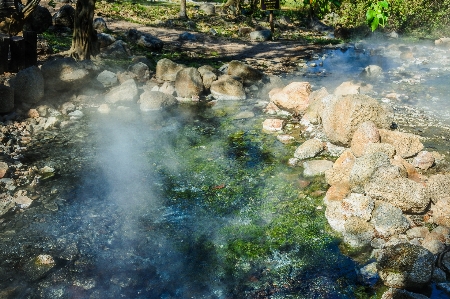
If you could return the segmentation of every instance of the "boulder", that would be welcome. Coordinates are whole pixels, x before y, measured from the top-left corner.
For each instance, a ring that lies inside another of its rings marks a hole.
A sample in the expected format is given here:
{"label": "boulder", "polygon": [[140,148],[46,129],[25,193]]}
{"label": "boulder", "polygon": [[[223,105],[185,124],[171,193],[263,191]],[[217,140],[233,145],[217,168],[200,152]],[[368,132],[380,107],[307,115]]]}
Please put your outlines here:
{"label": "boulder", "polygon": [[129,67],[129,71],[135,75],[135,79],[140,82],[144,82],[148,80],[150,76],[149,68],[145,63],[141,62],[137,62]]}
{"label": "boulder", "polygon": [[343,215],[349,218],[352,217],[357,217],[367,221],[371,220],[371,215],[374,208],[375,204],[374,200],[368,196],[356,193],[352,193],[346,197],[342,201],[342,211]]}
{"label": "boulder", "polygon": [[75,10],[71,5],[67,4],[68,5],[64,5],[53,15],[52,20],[52,22],[54,26],[67,27],[73,29],[74,26]]}
{"label": "boulder", "polygon": [[62,58],[46,62],[42,65],[41,69],[45,84],[45,90],[58,91],[66,91],[75,90],[84,87],[89,84],[92,78],[92,74],[88,69],[88,65],[76,61],[72,58]]}
{"label": "boulder", "polygon": [[205,15],[210,16],[216,15],[215,14],[215,8],[214,4],[208,3],[202,3],[199,8],[200,10],[201,11],[205,13]]}
{"label": "boulder", "polygon": [[227,75],[233,76],[240,77],[245,85],[250,85],[257,82],[263,78],[263,73],[262,73],[258,70],[244,63],[239,61],[233,60],[228,65]]}
{"label": "boulder", "polygon": [[381,297],[381,299],[428,299],[430,298],[426,296],[421,294],[410,292],[402,289],[392,288],[391,288],[386,291],[385,291]]}
{"label": "boulder", "polygon": [[366,67],[362,73],[362,77],[363,76],[367,78],[375,78],[379,77],[383,74],[383,70],[380,66],[374,65],[370,65]]}
{"label": "boulder", "polygon": [[8,86],[6,86],[2,84],[0,84],[0,113],[7,113],[11,112],[14,108],[14,89]]}
{"label": "boulder", "polygon": [[349,185],[350,179],[350,173],[354,165],[356,158],[350,150],[346,150],[338,158],[333,165],[333,167],[325,172],[325,178],[327,183],[332,186],[340,184],[344,184]]}
{"label": "boulder", "polygon": [[360,94],[361,85],[359,83],[355,83],[350,81],[345,81],[347,82],[344,82],[335,89],[333,93],[335,96],[339,96],[351,94]]}
{"label": "boulder", "polygon": [[430,198],[433,203],[436,203],[441,199],[449,196],[450,184],[450,174],[437,174],[429,177],[426,186],[426,190],[427,194]]}
{"label": "boulder", "polygon": [[15,91],[15,101],[18,103],[27,103],[34,104],[40,101],[44,96],[44,78],[42,72],[37,66],[33,66],[19,71],[15,77],[10,81],[10,85]]}
{"label": "boulder", "polygon": [[342,233],[346,230],[344,226],[347,218],[343,213],[342,206],[342,201],[338,200],[329,200],[326,207],[325,214],[328,223],[333,230]]}
{"label": "boulder", "polygon": [[105,95],[105,101],[108,103],[126,102],[130,102],[134,101],[137,97],[138,93],[138,89],[136,84],[134,80],[133,79],[129,79],[120,85],[113,88]]}
{"label": "boulder", "polygon": [[113,44],[116,40],[112,35],[104,33],[98,33],[97,36],[98,41],[100,49],[101,48],[105,48]]}
{"label": "boulder", "polygon": [[373,225],[361,218],[357,217],[349,217],[344,223],[344,227],[343,238],[345,243],[354,248],[358,248],[368,246],[375,235],[375,233]]}
{"label": "boulder", "polygon": [[375,124],[371,121],[367,121],[359,125],[355,132],[351,141],[351,149],[353,153],[356,157],[360,157],[365,153],[365,149],[368,144],[373,143],[380,143],[380,135],[378,130]]}
{"label": "boulder", "polygon": [[99,17],[98,17],[93,20],[93,25],[94,29],[98,32],[104,32],[108,30],[106,22],[103,18]]}
{"label": "boulder", "polygon": [[327,92],[326,88],[322,87],[321,89],[311,92],[309,96],[309,104],[305,111],[301,121],[301,123],[308,124],[318,125],[321,121],[320,116],[323,110],[324,106],[322,100],[324,98],[329,95],[328,90]]}
{"label": "boulder", "polygon": [[263,123],[263,130],[267,132],[281,132],[284,126],[284,120],[280,119],[266,119]]}
{"label": "boulder", "polygon": [[297,148],[294,154],[294,157],[303,160],[303,159],[312,158],[319,154],[320,153],[324,150],[324,146],[323,142],[317,139],[314,138],[312,139],[307,140]]}
{"label": "boulder", "polygon": [[378,152],[386,154],[388,157],[392,159],[395,155],[395,149],[393,145],[386,143],[367,143],[364,148],[363,153],[363,155],[369,155]]}
{"label": "boulder", "polygon": [[118,80],[117,75],[111,71],[105,70],[104,71],[100,73],[97,77],[97,79],[102,85],[102,86],[106,88],[111,87],[117,84]]}
{"label": "boulder", "polygon": [[253,41],[268,41],[272,39],[272,34],[271,30],[260,30],[256,31],[250,32],[250,39]]}
{"label": "boulder", "polygon": [[378,234],[386,238],[391,236],[405,232],[410,226],[408,219],[405,217],[400,209],[386,202],[380,201],[376,201],[374,209],[372,213],[372,217],[370,221],[374,227]]}
{"label": "boulder", "polygon": [[349,180],[351,188],[359,193],[361,193],[365,185],[371,181],[372,176],[379,167],[384,166],[390,165],[390,160],[388,156],[383,153],[377,153],[365,155],[356,159],[354,164],[350,172],[349,176]]}
{"label": "boulder", "polygon": [[140,110],[146,112],[150,111],[159,110],[176,105],[177,101],[175,97],[158,91],[146,91],[142,93],[138,102],[140,105]]}
{"label": "boulder", "polygon": [[213,97],[217,100],[246,100],[246,95],[244,89],[243,84],[237,80],[233,77],[228,75],[222,75],[215,81],[211,84],[210,91]]}
{"label": "boulder", "polygon": [[51,14],[48,9],[39,5],[37,5],[35,9],[28,18],[27,18],[23,28],[24,31],[34,31],[39,34],[41,34],[47,30],[52,24],[52,18]]}
{"label": "boulder", "polygon": [[419,153],[424,147],[420,140],[419,136],[413,134],[394,131],[389,130],[385,129],[380,129],[381,142],[390,144],[394,146],[396,150],[396,154],[401,156],[403,158],[408,158],[413,156]]}
{"label": "boulder", "polygon": [[184,65],[178,64],[168,59],[164,58],[157,62],[156,69],[156,73],[155,75],[157,79],[165,81],[174,81],[176,80],[176,76],[179,71],[185,67]]}
{"label": "boulder", "polygon": [[203,91],[203,80],[199,71],[195,68],[189,67],[191,68],[185,68],[179,71],[176,76],[175,83],[175,89],[178,96],[188,98],[188,97],[199,96]]}
{"label": "boulder", "polygon": [[120,40],[116,40],[105,48],[101,48],[101,52],[100,56],[103,57],[121,59],[128,59],[131,54],[130,50],[129,50],[127,45],[124,41]]}
{"label": "boulder", "polygon": [[305,161],[303,164],[304,169],[303,174],[306,177],[310,177],[322,175],[333,166],[333,162],[332,161],[324,160],[313,160],[309,161]]}
{"label": "boulder", "polygon": [[357,128],[364,122],[371,121],[375,124],[377,128],[381,128],[385,129],[391,126],[393,119],[393,109],[365,95],[346,95],[342,96],[328,98],[321,116],[324,132],[331,142],[341,145],[348,146]]}
{"label": "boulder", "polygon": [[217,80],[218,76],[217,75],[217,70],[210,66],[205,66],[207,65],[198,68],[199,73],[200,72],[202,79],[204,88],[207,89],[209,89],[214,81]]}
{"label": "boulder", "polygon": [[435,159],[432,153],[427,151],[420,151],[414,158],[412,164],[413,166],[423,170],[427,170],[428,169],[434,165]]}
{"label": "boulder", "polygon": [[435,258],[434,258],[433,254],[423,247],[406,243],[401,243],[393,246],[389,246],[382,250],[382,254],[377,263],[377,269],[380,277],[386,286],[396,288],[404,289],[419,290],[424,286],[430,282],[432,275]]}
{"label": "boulder", "polygon": [[426,193],[425,187],[421,184],[407,178],[400,177],[395,179],[387,178],[376,178],[367,184],[364,189],[367,195],[375,199],[382,200],[387,202],[399,208],[404,212],[409,213],[421,213],[425,211],[429,204],[430,200]]}
{"label": "boulder", "polygon": [[303,112],[308,108],[309,104],[309,96],[312,91],[310,83],[306,82],[293,82],[281,89],[275,90],[269,94],[270,100],[282,109],[290,112],[299,114]]}
{"label": "boulder", "polygon": [[277,88],[281,88],[285,87],[285,85],[280,77],[273,75],[267,75],[263,77],[262,82],[264,83],[262,87],[260,88],[259,92],[258,97],[265,100],[269,99],[269,92],[274,89]]}
{"label": "boulder", "polygon": [[436,201],[434,205],[433,204],[431,208],[432,216],[432,222],[442,226],[450,227],[450,197],[448,193],[446,196],[447,197],[443,197]]}
{"label": "boulder", "polygon": [[135,29],[131,29],[127,31],[127,38],[138,45],[143,47],[151,51],[160,51],[163,49],[164,43],[158,38],[150,34],[141,32]]}

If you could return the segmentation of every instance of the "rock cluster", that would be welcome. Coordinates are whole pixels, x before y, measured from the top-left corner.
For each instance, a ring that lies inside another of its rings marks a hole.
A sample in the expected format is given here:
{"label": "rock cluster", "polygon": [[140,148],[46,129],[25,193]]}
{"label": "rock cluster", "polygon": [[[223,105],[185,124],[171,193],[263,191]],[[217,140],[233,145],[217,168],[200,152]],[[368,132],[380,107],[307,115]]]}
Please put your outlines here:
{"label": "rock cluster", "polygon": [[[324,198],[325,215],[331,228],[340,234],[344,243],[353,248],[371,248],[379,278],[389,287],[411,291],[418,290],[431,282],[442,269],[434,266],[438,255],[443,254],[450,244],[450,174],[440,174],[426,175],[428,169],[433,170],[437,153],[425,151],[420,136],[391,129],[395,117],[392,108],[366,95],[362,95],[358,92],[345,92],[341,89],[337,89],[335,94],[330,94],[324,89],[312,92],[308,82],[294,82],[283,88],[274,89],[269,93],[271,101],[265,111],[277,114],[287,111],[300,116],[305,135],[312,136],[295,150],[294,157],[289,161],[290,165],[300,165],[304,167],[304,176],[325,174],[326,181],[330,186]],[[334,155],[333,149],[341,147],[334,162],[315,159],[324,151],[329,157]],[[384,297],[391,298],[389,294],[401,292],[389,290]],[[280,129],[271,131],[286,136],[285,132]],[[276,123],[277,118],[270,118],[270,123]]]}

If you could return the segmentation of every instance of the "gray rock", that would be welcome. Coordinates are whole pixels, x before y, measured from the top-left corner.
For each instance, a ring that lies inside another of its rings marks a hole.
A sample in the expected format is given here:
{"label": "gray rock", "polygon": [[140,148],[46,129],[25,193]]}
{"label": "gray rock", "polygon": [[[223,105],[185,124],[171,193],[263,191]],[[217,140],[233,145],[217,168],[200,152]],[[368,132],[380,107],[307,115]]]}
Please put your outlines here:
{"label": "gray rock", "polygon": [[370,286],[374,286],[378,281],[379,280],[379,276],[376,267],[376,262],[373,262],[359,269],[358,274],[358,279],[364,283],[365,284]]}
{"label": "gray rock", "polygon": [[165,81],[174,81],[176,80],[176,76],[179,71],[185,67],[184,65],[178,64],[168,59],[164,58],[157,62],[156,69],[156,73],[155,75],[157,79]]}
{"label": "gray rock", "polygon": [[120,40],[117,40],[105,48],[101,48],[101,56],[104,57],[122,59],[128,59],[131,54],[130,50],[129,50],[127,45],[124,41]]}
{"label": "gray rock", "polygon": [[12,197],[4,193],[0,195],[0,216],[5,214],[6,213],[15,206],[15,203]]}
{"label": "gray rock", "polygon": [[105,100],[107,103],[128,102],[134,101],[137,97],[138,93],[137,85],[133,79],[129,79],[120,85],[113,88],[105,95]]}
{"label": "gray rock", "polygon": [[419,136],[413,134],[387,130],[385,129],[380,129],[381,142],[390,144],[394,146],[396,150],[396,154],[401,156],[403,158],[408,158],[413,156],[420,152],[424,147],[420,140]]}
{"label": "gray rock", "polygon": [[374,65],[370,65],[366,67],[362,73],[362,76],[369,78],[375,78],[379,77],[383,74],[383,70],[380,66]]}
{"label": "gray rock", "polygon": [[428,195],[433,203],[436,203],[441,199],[449,196],[450,184],[450,175],[448,174],[437,174],[429,177],[428,180],[426,187],[426,191]]}
{"label": "gray rock", "polygon": [[26,31],[34,31],[39,34],[40,34],[46,31],[52,24],[52,18],[51,14],[48,9],[39,5],[37,5],[35,9],[31,14],[26,20],[23,30]]}
{"label": "gray rock", "polygon": [[311,139],[307,140],[297,148],[294,154],[294,157],[303,160],[303,159],[312,158],[319,154],[320,153],[324,150],[324,146],[323,142],[319,140],[314,138],[315,139]]}
{"label": "gray rock", "polygon": [[250,32],[250,39],[253,41],[268,41],[272,39],[272,34],[271,30],[258,30],[260,31],[256,31]]}
{"label": "gray rock", "polygon": [[365,155],[356,159],[354,164],[350,172],[349,179],[350,184],[353,189],[357,191],[363,190],[364,186],[371,181],[372,176],[379,167],[384,166],[390,165],[390,160],[388,156],[383,153],[377,153]]}
{"label": "gray rock", "polygon": [[113,44],[116,40],[112,35],[104,33],[98,33],[97,35],[98,41],[100,48],[104,48],[109,46]]}
{"label": "gray rock", "polygon": [[18,103],[32,103],[30,104],[38,103],[44,96],[44,78],[40,69],[35,66],[30,67],[19,71],[17,74],[10,82],[10,86],[15,89],[15,101]]}
{"label": "gray rock", "polygon": [[118,80],[117,75],[111,71],[105,70],[104,71],[100,73],[97,77],[97,80],[106,88],[111,87],[117,84]]}
{"label": "gray rock", "polygon": [[142,62],[136,62],[138,63],[131,65],[128,70],[134,74],[135,74],[135,79],[140,82],[144,82],[148,80],[150,75],[149,71],[149,67],[144,63]]}
{"label": "gray rock", "polygon": [[158,91],[146,91],[141,94],[139,101],[140,106],[140,110],[146,112],[150,111],[159,110],[176,105],[177,101],[175,97]]}
{"label": "gray rock", "polygon": [[354,248],[358,248],[368,246],[375,235],[374,226],[363,219],[358,217],[350,217],[345,221],[344,226],[343,238],[345,243]]}
{"label": "gray rock", "polygon": [[74,26],[75,10],[71,5],[64,5],[53,15],[52,20],[52,22],[54,26],[58,26],[67,27],[73,29]]}
{"label": "gray rock", "polygon": [[239,61],[233,60],[228,65],[227,74],[233,76],[240,77],[243,81],[244,84],[246,84],[250,85],[256,82],[257,82],[263,78],[263,74],[258,70],[246,64]]}
{"label": "gray rock", "polygon": [[210,16],[215,15],[215,8],[214,4],[208,3],[202,3],[200,6],[200,10],[204,12],[207,16]]}
{"label": "gray rock", "polygon": [[382,299],[429,299],[427,296],[420,294],[415,293],[400,289],[392,288],[391,288],[384,292],[381,298]]}
{"label": "gray rock", "polygon": [[374,226],[377,232],[384,237],[389,237],[401,233],[405,232],[410,226],[409,222],[400,209],[388,203],[380,201],[377,201],[374,209],[372,213],[372,217],[370,221]]}
{"label": "gray rock", "polygon": [[103,18],[99,17],[93,20],[93,25],[94,29],[98,32],[104,32],[108,30],[106,22]]}
{"label": "gray rock", "polygon": [[344,216],[349,217],[357,217],[367,221],[371,220],[372,212],[375,206],[374,200],[368,196],[363,195],[355,193],[351,193],[351,194],[342,200],[342,212]]}
{"label": "gray rock", "polygon": [[189,67],[191,68],[185,68],[179,71],[176,76],[175,83],[175,89],[178,96],[187,98],[195,96],[199,96],[203,91],[203,80],[199,71],[195,68]]}
{"label": "gray rock", "polygon": [[210,88],[211,94],[215,99],[220,100],[246,100],[246,95],[244,89],[243,84],[235,79],[231,76],[227,75],[223,75],[212,83]]}
{"label": "gray rock", "polygon": [[72,58],[64,58],[60,59],[57,59],[47,62],[42,65],[41,69],[45,84],[45,89],[53,91],[70,91],[79,89],[84,87],[90,83],[93,74],[89,68],[90,66],[84,63],[77,62]]}
{"label": "gray rock", "polygon": [[333,164],[333,162],[332,161],[324,160],[312,160],[310,161],[305,161],[303,164],[304,169],[303,174],[306,177],[310,177],[317,176],[325,174],[325,171],[332,168]]}
{"label": "gray rock", "polygon": [[385,285],[390,287],[404,289],[419,289],[430,282],[432,275],[435,258],[433,254],[424,248],[419,246],[406,243],[400,243],[400,244],[386,247],[383,251],[377,265],[378,272]]}
{"label": "gray rock", "polygon": [[443,291],[448,295],[450,295],[450,283],[448,282],[444,282],[436,284],[437,288]]}
{"label": "gray rock", "polygon": [[194,34],[189,32],[184,32],[179,35],[179,40],[190,41],[196,41],[197,39],[197,35]]}
{"label": "gray rock", "polygon": [[135,43],[152,51],[160,51],[163,49],[164,43],[158,38],[146,33],[141,32],[135,29],[130,29],[127,33],[127,38]]}
{"label": "gray rock", "polygon": [[371,121],[379,128],[389,128],[392,123],[394,114],[392,108],[383,104],[365,95],[346,95],[338,97],[325,97],[324,109],[321,116],[324,132],[331,142],[341,145],[349,146],[354,133],[362,122]]}

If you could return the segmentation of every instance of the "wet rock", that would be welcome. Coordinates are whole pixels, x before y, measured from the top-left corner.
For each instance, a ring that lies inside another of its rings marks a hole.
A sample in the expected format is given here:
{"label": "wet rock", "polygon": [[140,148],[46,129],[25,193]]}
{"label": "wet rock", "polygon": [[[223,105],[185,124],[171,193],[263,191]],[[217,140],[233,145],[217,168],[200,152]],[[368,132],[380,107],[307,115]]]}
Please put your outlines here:
{"label": "wet rock", "polygon": [[0,113],[7,113],[11,112],[14,108],[14,89],[8,86],[6,86],[2,84],[0,84]]}
{"label": "wet rock", "polygon": [[64,5],[53,15],[52,20],[52,22],[54,26],[67,27],[72,29],[74,28],[74,24],[75,10],[71,5]]}
{"label": "wet rock", "polygon": [[137,62],[139,63],[134,64],[129,67],[129,71],[135,75],[135,79],[139,82],[144,82],[148,80],[150,76],[149,69],[149,68],[146,64],[142,62]]}
{"label": "wet rock", "polygon": [[377,268],[380,276],[386,286],[396,288],[419,289],[430,282],[433,270],[434,258],[433,254],[424,248],[422,247],[406,243],[402,243],[397,245],[387,247],[383,249],[382,254],[377,264]]}
{"label": "wet rock", "polygon": [[437,203],[441,198],[444,198],[449,196],[450,184],[450,175],[448,174],[437,174],[429,177],[426,186],[426,191],[428,195],[433,203]]}
{"label": "wet rock", "polygon": [[420,140],[419,136],[413,134],[387,130],[385,129],[380,129],[381,142],[390,144],[394,146],[396,150],[396,154],[400,155],[403,158],[408,158],[413,156],[420,152],[424,147]]}
{"label": "wet rock", "polygon": [[13,198],[7,194],[3,193],[4,194],[0,194],[0,216],[3,215],[9,211],[10,209],[14,208],[15,204]]}
{"label": "wet rock", "polygon": [[258,30],[260,31],[256,31],[250,32],[250,39],[253,41],[268,41],[272,39],[272,34],[271,30]]}
{"label": "wet rock", "polygon": [[382,299],[428,299],[428,297],[424,295],[415,293],[400,289],[392,288],[391,288],[384,292],[381,298]]}
{"label": "wet rock", "polygon": [[335,96],[339,96],[351,94],[360,94],[361,85],[359,83],[355,83],[351,81],[348,81],[344,82],[335,89],[333,93]]}
{"label": "wet rock", "polygon": [[366,285],[373,286],[378,282],[379,278],[379,276],[376,267],[376,262],[373,262],[359,269],[358,274],[358,279]]}
{"label": "wet rock", "polygon": [[366,67],[365,66],[364,72],[363,70],[362,76],[369,78],[375,78],[379,77],[383,74],[383,70],[380,66],[374,65],[370,65]]}
{"label": "wet rock", "polygon": [[432,277],[432,281],[436,283],[441,283],[446,282],[446,273],[441,269],[437,267],[435,267],[433,271]]}
{"label": "wet rock", "polygon": [[311,139],[307,140],[302,144],[295,150],[294,157],[297,158],[301,160],[314,157],[321,153],[324,149],[324,145],[322,141],[319,140],[314,138],[315,139]]}
{"label": "wet rock", "polygon": [[200,72],[195,68],[189,67],[191,68],[185,68],[179,71],[176,76],[175,83],[175,89],[178,96],[187,98],[195,96],[199,96],[203,91],[203,81]]}
{"label": "wet rock", "polygon": [[56,263],[52,256],[46,254],[42,254],[27,262],[24,267],[24,270],[26,274],[29,278],[31,280],[36,280],[45,276],[48,272],[52,270]]}
{"label": "wet rock", "polygon": [[278,132],[282,131],[285,122],[281,119],[266,119],[263,123],[263,130],[269,132]]}
{"label": "wet rock", "polygon": [[[295,138],[293,136],[286,134],[279,134],[281,135],[277,135],[277,139],[282,143],[285,144],[289,144],[295,141]],[[299,159],[296,159],[296,160],[298,164]]]}
{"label": "wet rock", "polygon": [[304,169],[303,174],[306,177],[310,177],[322,175],[329,169],[333,167],[333,163],[332,161],[324,160],[312,160],[310,161],[305,161],[303,164]]}
{"label": "wet rock", "polygon": [[97,76],[97,80],[106,88],[111,87],[117,84],[118,80],[118,79],[116,74],[110,71],[106,70],[104,70]]}
{"label": "wet rock", "polygon": [[[252,118],[256,115],[251,111],[244,111],[240,112],[233,117],[233,119],[237,120],[241,119],[245,119]],[[277,139],[279,135],[280,136],[279,134],[277,137]],[[293,138],[292,135],[291,137]]]}
{"label": "wet rock", "polygon": [[227,75],[238,77],[242,79],[244,84],[246,85],[250,85],[257,82],[263,78],[263,73],[262,73],[258,70],[246,64],[236,60],[232,60],[228,65]]}
{"label": "wet rock", "polygon": [[380,143],[380,135],[378,130],[375,124],[371,121],[367,121],[359,125],[355,132],[351,141],[351,149],[353,153],[356,157],[360,157],[365,153],[365,149],[369,143]]}
{"label": "wet rock", "polygon": [[112,104],[120,102],[130,102],[135,100],[138,94],[138,91],[137,86],[134,80],[133,79],[129,79],[118,86],[111,89],[105,96],[105,101],[108,103],[112,103]]}
{"label": "wet rock", "polygon": [[219,79],[213,82],[210,87],[211,95],[217,100],[246,100],[246,95],[244,89],[243,84],[237,80],[233,77],[228,75],[221,75]]}
{"label": "wet rock", "polygon": [[179,71],[185,67],[184,65],[178,64],[168,59],[165,58],[158,61],[156,67],[156,72],[155,77],[160,80],[167,81],[174,81],[176,80],[176,76]]}
{"label": "wet rock", "polygon": [[389,128],[393,120],[393,109],[365,95],[344,95],[346,96],[334,97],[327,99],[321,118],[324,132],[331,142],[341,145],[349,146],[354,133],[362,122],[371,121],[379,128]]}
{"label": "wet rock", "polygon": [[40,34],[46,31],[52,24],[52,16],[48,9],[42,6],[38,5],[36,7],[31,14],[26,20],[23,30],[26,31],[34,31],[39,34]]}
{"label": "wet rock", "polygon": [[344,222],[344,227],[343,238],[345,243],[354,248],[358,248],[368,246],[375,235],[374,226],[363,219],[358,217],[350,217]]}
{"label": "wet rock", "polygon": [[339,157],[335,162],[330,170],[326,171],[325,176],[326,182],[331,185],[345,184],[349,186],[350,178],[350,173],[354,165],[356,158],[350,150],[345,150]]}
{"label": "wet rock", "polygon": [[98,107],[97,111],[103,114],[107,114],[111,111],[110,107],[106,104],[102,104]]}
{"label": "wet rock", "polygon": [[106,22],[103,18],[99,17],[93,20],[93,25],[94,29],[98,32],[104,32],[108,30]]}
{"label": "wet rock", "polygon": [[140,110],[145,112],[150,111],[159,110],[176,105],[177,101],[175,97],[158,91],[146,91],[141,94],[139,101],[140,106]]}
{"label": "wet rock", "polygon": [[45,89],[55,91],[70,91],[79,89],[89,84],[92,77],[89,68],[88,62],[80,63],[71,58],[60,58],[62,59],[57,59],[47,62],[42,65],[41,69],[45,84]]}
{"label": "wet rock", "polygon": [[312,91],[310,83],[306,82],[293,82],[288,85],[282,89],[272,91],[269,95],[272,102],[282,109],[294,113],[299,113],[303,112],[308,108],[309,102],[309,96]]}
{"label": "wet rock", "polygon": [[29,196],[25,196],[21,195],[23,196],[18,196],[15,198],[14,199],[15,204],[20,208],[23,209],[27,208],[31,205],[32,201],[33,200],[28,197]]}
{"label": "wet rock", "polygon": [[386,202],[380,201],[376,201],[374,209],[372,213],[372,217],[370,221],[374,226],[377,233],[384,237],[389,237],[401,233],[405,232],[410,226],[409,222],[400,209]]}

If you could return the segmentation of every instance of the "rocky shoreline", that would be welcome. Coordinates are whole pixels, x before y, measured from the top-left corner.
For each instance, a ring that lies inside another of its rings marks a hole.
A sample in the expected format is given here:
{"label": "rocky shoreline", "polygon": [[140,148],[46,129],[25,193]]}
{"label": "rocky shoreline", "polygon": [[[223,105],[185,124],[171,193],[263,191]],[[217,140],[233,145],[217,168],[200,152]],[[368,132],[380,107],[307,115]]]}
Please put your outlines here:
{"label": "rocky shoreline", "polygon": [[[345,82],[331,94],[324,88],[313,91],[309,82],[292,82],[286,86],[280,78],[267,75],[239,61],[233,61],[218,70],[206,65],[199,68],[187,67],[162,58],[158,63],[153,77],[145,58],[137,56],[127,71],[116,71],[88,62],[80,63],[68,58],[57,59],[46,62],[41,68],[34,67],[20,71],[2,90],[2,112],[6,113],[2,118],[2,161],[0,167],[2,195],[0,215],[21,211],[40,198],[27,191],[42,180],[55,175],[55,169],[48,165],[39,168],[22,161],[24,150],[33,150],[33,146],[41,138],[53,138],[61,129],[73,126],[86,115],[82,110],[96,108],[99,115],[136,106],[144,113],[168,108],[179,103],[188,103],[224,101],[242,101],[249,97],[260,99],[268,116],[261,129],[275,135],[283,144],[299,138],[291,132],[300,130],[306,141],[298,147],[289,163],[291,167],[304,167],[304,176],[323,175],[330,186],[324,198],[325,214],[330,225],[350,247],[372,251],[373,262],[360,269],[361,276],[368,281],[376,281],[378,276],[389,288],[382,298],[396,298],[401,295],[411,298],[427,298],[409,291],[421,291],[432,283],[447,292],[450,287],[447,276],[450,270],[450,213],[448,161],[442,153],[424,150],[421,136],[401,131],[393,125],[397,122],[393,107],[362,94],[351,83]],[[331,158],[324,160],[315,160],[316,155],[325,154]],[[45,257],[46,264],[52,258]]]}

